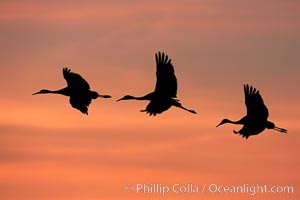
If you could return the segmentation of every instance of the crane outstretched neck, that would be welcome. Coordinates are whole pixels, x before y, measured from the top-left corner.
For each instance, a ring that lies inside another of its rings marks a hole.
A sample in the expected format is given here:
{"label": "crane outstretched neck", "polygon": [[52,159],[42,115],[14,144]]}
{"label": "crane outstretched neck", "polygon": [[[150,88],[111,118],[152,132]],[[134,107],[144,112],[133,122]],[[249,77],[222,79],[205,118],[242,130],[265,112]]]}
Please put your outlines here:
{"label": "crane outstretched neck", "polygon": [[141,97],[137,97],[129,95],[126,95],[122,98],[117,100],[117,101],[126,100],[151,100],[152,98],[152,93],[150,93],[146,95]]}
{"label": "crane outstretched neck", "polygon": [[246,118],[243,118],[237,121],[233,121],[228,119],[223,119],[216,127],[220,126],[221,125],[226,123],[237,124],[244,124],[244,119]]}
{"label": "crane outstretched neck", "polygon": [[68,88],[63,88],[63,89],[52,91],[53,90],[44,89],[40,90],[40,91],[33,94],[31,95],[42,94],[59,94],[67,96],[70,96]]}

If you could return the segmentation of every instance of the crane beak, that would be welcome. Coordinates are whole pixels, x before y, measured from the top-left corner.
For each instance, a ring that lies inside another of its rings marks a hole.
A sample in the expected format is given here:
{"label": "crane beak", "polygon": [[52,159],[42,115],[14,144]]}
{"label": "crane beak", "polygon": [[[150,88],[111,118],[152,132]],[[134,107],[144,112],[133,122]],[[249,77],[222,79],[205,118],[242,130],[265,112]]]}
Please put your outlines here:
{"label": "crane beak", "polygon": [[35,92],[37,93],[33,93],[32,95],[40,94],[40,92]]}
{"label": "crane beak", "polygon": [[223,124],[222,122],[216,126],[216,128]]}
{"label": "crane beak", "polygon": [[117,100],[116,101],[116,102],[121,101],[126,99],[126,96],[125,96],[121,98]]}

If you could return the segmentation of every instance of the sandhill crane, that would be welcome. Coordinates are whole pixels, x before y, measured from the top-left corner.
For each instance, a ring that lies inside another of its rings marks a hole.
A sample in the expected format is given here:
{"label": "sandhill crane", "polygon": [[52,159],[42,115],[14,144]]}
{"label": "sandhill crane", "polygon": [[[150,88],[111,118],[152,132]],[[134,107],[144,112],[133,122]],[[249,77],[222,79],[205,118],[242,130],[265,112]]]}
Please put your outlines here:
{"label": "sandhill crane", "polygon": [[140,97],[136,97],[129,95],[127,95],[116,101],[127,100],[148,100],[151,102],[147,106],[145,110],[141,110],[141,112],[145,112],[150,114],[154,116],[167,110],[172,106],[175,106],[195,114],[197,113],[193,110],[188,109],[182,106],[178,99],[176,99],[177,91],[177,80],[175,75],[173,66],[171,63],[171,59],[167,58],[169,57],[163,53],[159,52],[155,54],[156,60],[156,78],[157,76],[156,86],[154,91],[144,96]]}
{"label": "sandhill crane", "polygon": [[63,75],[67,83],[67,87],[66,87],[62,89],[53,91],[45,89],[40,90],[40,91],[33,94],[33,95],[40,94],[45,94],[50,93],[55,94],[59,94],[70,97],[70,104],[71,104],[73,108],[75,108],[79,110],[83,113],[88,115],[88,107],[92,100],[93,99],[97,99],[98,97],[105,98],[111,98],[111,96],[109,95],[101,95],[94,91],[91,91],[89,85],[86,80],[82,78],[79,74],[72,72],[71,71],[71,70],[67,68],[63,68]]}
{"label": "sandhill crane", "polygon": [[265,128],[269,129],[273,129],[280,132],[285,133],[288,131],[282,128],[276,127],[274,123],[267,120],[267,119],[269,115],[268,110],[264,103],[262,98],[258,90],[255,88],[247,84],[245,85],[244,86],[245,102],[247,109],[247,115],[242,118],[238,121],[232,121],[228,119],[223,119],[220,124],[217,125],[217,127],[221,125],[226,123],[239,124],[244,125],[242,129],[238,131],[232,131],[236,134],[240,134],[243,138],[247,138],[252,135],[256,135],[260,133],[265,130]]}

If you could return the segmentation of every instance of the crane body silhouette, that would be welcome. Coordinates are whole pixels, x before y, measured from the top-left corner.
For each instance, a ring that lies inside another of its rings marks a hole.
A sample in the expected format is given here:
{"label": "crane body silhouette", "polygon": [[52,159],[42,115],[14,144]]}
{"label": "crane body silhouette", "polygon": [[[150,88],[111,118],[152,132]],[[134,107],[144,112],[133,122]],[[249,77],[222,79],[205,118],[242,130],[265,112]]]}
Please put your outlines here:
{"label": "crane body silhouette", "polygon": [[176,77],[174,73],[174,68],[171,63],[171,59],[167,58],[169,57],[163,53],[159,52],[155,54],[156,62],[156,76],[157,80],[154,92],[152,92],[146,95],[141,97],[137,97],[129,95],[126,95],[122,98],[116,101],[127,100],[146,100],[150,101],[150,102],[143,111],[142,109],[141,112],[145,112],[149,114],[154,116],[163,112],[169,109],[170,107],[175,106],[182,109],[192,113],[196,115],[196,111],[185,108],[179,101],[176,97],[177,93],[177,81]]}
{"label": "crane body silhouette", "polygon": [[232,131],[236,134],[240,134],[243,138],[248,139],[248,137],[252,135],[256,135],[260,133],[266,129],[273,129],[282,133],[287,133],[287,130],[282,128],[276,127],[274,123],[267,120],[267,119],[269,115],[268,110],[264,103],[262,98],[258,90],[255,88],[247,84],[245,85],[244,86],[245,102],[247,109],[247,115],[237,121],[232,121],[228,119],[223,119],[220,124],[217,125],[217,127],[223,124],[228,123],[243,125],[244,125],[242,129],[238,131]]}
{"label": "crane body silhouette", "polygon": [[83,113],[88,115],[88,107],[93,99],[97,99],[98,97],[103,98],[111,98],[111,96],[109,95],[101,95],[94,91],[91,91],[89,85],[86,80],[82,78],[79,74],[72,72],[71,71],[71,70],[67,68],[63,68],[63,75],[67,83],[67,87],[64,88],[59,90],[51,90],[43,89],[38,92],[37,92],[32,95],[41,94],[59,94],[70,97],[70,103],[72,107],[79,110]]}

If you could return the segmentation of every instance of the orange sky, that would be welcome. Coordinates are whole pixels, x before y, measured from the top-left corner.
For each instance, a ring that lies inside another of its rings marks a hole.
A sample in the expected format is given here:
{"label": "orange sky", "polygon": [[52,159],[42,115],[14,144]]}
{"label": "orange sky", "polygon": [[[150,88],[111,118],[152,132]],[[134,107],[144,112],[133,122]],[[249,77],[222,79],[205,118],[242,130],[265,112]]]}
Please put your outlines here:
{"label": "orange sky", "polygon": [[[299,199],[300,178],[299,169],[300,110],[298,104],[300,97],[299,89],[300,13],[300,2],[290,0],[248,1],[233,0],[173,1],[69,1],[0,1],[0,71],[1,75],[0,154],[0,199],[11,200],[50,200],[183,199]],[[178,96],[184,106],[198,111],[196,116],[174,107],[161,115],[150,117],[138,111],[145,108],[147,102],[130,101],[116,103],[115,100],[126,94],[141,96],[153,90],[155,83],[155,52],[160,50],[167,53],[172,60],[179,85]],[[231,185],[258,184],[294,186],[294,194],[260,194],[253,196],[246,194],[213,194],[208,191],[196,194],[169,194],[163,197],[158,194],[141,194],[125,192],[125,184],[160,183],[166,185],[192,183],[199,186],[214,184]],[[271,120],[278,126],[288,129],[289,133],[285,135],[269,129],[257,136],[245,140],[233,134],[232,130],[240,130],[238,126],[230,125],[214,128],[224,117],[237,120],[245,114],[243,83],[251,84],[259,89],[269,110]],[[64,66],[68,66],[75,72],[79,73],[89,82],[92,89],[102,93],[112,94],[113,98],[93,100],[87,117],[71,107],[68,98],[57,95],[30,95],[43,88],[59,89],[67,85],[61,73]]]}

